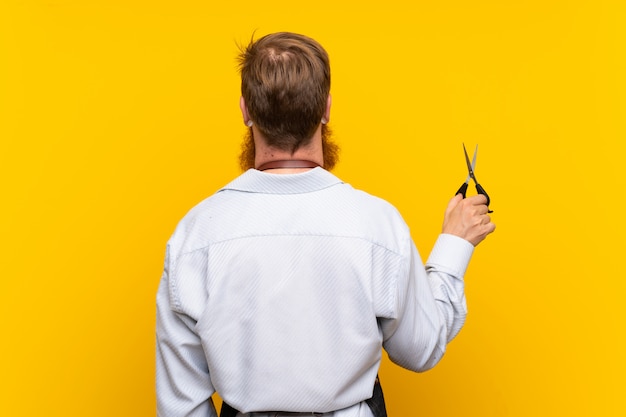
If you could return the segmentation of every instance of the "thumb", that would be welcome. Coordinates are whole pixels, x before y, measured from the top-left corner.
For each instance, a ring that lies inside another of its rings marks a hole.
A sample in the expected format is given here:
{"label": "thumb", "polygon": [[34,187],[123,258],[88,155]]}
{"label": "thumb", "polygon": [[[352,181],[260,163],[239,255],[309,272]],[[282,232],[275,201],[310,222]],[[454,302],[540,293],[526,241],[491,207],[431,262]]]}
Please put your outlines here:
{"label": "thumb", "polygon": [[446,210],[446,214],[447,214],[454,210],[459,203],[463,200],[463,198],[462,194],[458,194],[449,200]]}

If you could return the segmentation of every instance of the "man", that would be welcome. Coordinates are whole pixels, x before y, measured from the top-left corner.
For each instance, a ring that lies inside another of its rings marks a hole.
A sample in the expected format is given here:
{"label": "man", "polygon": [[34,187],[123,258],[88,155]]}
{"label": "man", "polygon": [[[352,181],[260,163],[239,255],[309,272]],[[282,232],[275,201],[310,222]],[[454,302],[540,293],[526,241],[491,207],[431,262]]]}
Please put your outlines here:
{"label": "man", "polygon": [[429,370],[441,359],[447,344],[463,326],[466,313],[463,276],[475,246],[496,228],[489,218],[484,195],[463,199],[459,194],[450,200],[444,218],[443,229],[424,267],[401,215],[389,203],[352,188],[327,171],[336,163],[336,150],[326,125],[330,118],[330,73],[328,55],[317,42],[304,36],[290,33],[274,33],[251,43],[241,54],[242,99],[240,104],[244,122],[250,131],[240,162],[248,170],[211,197],[200,203],[185,216],[168,243],[164,271],[157,298],[157,384],[158,416],[217,416],[211,397],[217,391],[226,404],[221,414],[244,416],[319,415],[339,417],[386,415],[377,376],[383,347],[393,362],[415,371]]}

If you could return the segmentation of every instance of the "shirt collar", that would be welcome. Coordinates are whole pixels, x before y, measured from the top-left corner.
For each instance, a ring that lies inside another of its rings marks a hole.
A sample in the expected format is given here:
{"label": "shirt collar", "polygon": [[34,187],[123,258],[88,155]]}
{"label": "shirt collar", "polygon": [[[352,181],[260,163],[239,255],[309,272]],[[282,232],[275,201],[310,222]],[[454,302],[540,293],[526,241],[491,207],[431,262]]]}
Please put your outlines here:
{"label": "shirt collar", "polygon": [[250,169],[225,186],[219,191],[230,190],[255,193],[278,194],[295,194],[313,192],[339,184],[343,183],[342,181],[329,172],[320,167],[318,167],[305,172],[296,174],[277,174],[265,173],[254,169]]}

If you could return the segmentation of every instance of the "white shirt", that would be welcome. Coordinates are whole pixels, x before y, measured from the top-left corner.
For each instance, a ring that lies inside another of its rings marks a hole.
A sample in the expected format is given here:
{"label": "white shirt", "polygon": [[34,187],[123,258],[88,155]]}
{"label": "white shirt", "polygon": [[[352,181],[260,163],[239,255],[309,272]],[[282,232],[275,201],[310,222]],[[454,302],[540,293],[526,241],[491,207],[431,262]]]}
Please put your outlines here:
{"label": "white shirt", "polygon": [[470,243],[453,235],[440,235],[424,267],[402,216],[389,203],[351,187],[320,167],[300,174],[270,174],[251,169],[191,210],[182,220],[167,245],[165,267],[157,297],[157,409],[160,417],[197,416],[217,416],[210,397],[216,390],[225,401],[243,413],[264,411],[321,412],[343,417],[371,415],[362,401],[370,397],[384,347],[393,363],[418,372],[430,369],[440,360],[449,341],[460,331],[466,316],[463,276],[474,249]]}

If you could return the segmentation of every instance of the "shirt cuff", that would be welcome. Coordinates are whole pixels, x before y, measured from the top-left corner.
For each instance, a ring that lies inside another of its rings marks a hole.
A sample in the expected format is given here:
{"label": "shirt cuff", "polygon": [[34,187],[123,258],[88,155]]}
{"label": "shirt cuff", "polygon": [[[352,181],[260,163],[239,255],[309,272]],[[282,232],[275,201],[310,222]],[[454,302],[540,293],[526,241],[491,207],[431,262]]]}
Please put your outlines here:
{"label": "shirt cuff", "polygon": [[474,250],[474,246],[466,240],[457,236],[449,234],[440,234],[434,246],[426,263],[427,268],[431,266],[438,270],[442,271],[462,279],[465,273]]}

